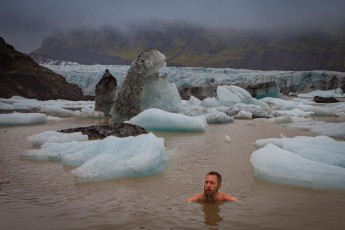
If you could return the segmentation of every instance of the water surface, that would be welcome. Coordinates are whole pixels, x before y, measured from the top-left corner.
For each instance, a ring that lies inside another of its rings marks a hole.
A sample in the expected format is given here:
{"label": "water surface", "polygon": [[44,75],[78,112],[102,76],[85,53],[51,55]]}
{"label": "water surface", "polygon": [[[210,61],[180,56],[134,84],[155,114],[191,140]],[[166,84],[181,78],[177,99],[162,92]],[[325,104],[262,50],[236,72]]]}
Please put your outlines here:
{"label": "water surface", "polygon": [[[31,147],[26,137],[48,130],[54,130],[94,124],[98,121],[72,120],[74,119],[32,126],[10,127],[0,127],[0,229],[343,229],[345,217],[345,192],[309,189],[269,183],[253,178],[253,169],[248,157],[256,149],[253,144],[257,139],[279,137],[281,133],[289,137],[300,135],[314,135],[308,132],[291,130],[264,121],[238,120],[231,124],[210,125],[206,133],[171,133],[155,132],[156,136],[164,137],[167,151],[170,156],[170,161],[164,172],[143,178],[124,178],[104,182],[75,184],[70,167],[65,167],[55,162],[20,160],[20,154]],[[222,174],[223,180],[221,191],[232,194],[238,198],[239,202],[207,205],[186,202],[187,198],[202,191],[204,174],[214,169]],[[231,144],[224,139],[225,134],[231,136]]]}

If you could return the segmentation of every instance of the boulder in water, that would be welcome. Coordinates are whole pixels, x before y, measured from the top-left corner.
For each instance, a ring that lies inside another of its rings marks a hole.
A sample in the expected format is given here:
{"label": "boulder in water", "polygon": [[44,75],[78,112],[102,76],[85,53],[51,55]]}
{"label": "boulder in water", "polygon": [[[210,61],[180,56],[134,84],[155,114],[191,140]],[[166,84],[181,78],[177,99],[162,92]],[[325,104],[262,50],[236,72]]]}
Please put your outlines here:
{"label": "boulder in water", "polygon": [[333,103],[340,102],[340,101],[333,97],[327,97],[315,96],[313,100],[318,103]]}
{"label": "boulder in water", "polygon": [[103,112],[105,116],[108,116],[112,107],[113,107],[117,96],[117,82],[115,77],[110,73],[108,69],[106,69],[101,79],[96,86],[96,91],[95,89],[96,94],[95,99],[95,111],[99,111]]}

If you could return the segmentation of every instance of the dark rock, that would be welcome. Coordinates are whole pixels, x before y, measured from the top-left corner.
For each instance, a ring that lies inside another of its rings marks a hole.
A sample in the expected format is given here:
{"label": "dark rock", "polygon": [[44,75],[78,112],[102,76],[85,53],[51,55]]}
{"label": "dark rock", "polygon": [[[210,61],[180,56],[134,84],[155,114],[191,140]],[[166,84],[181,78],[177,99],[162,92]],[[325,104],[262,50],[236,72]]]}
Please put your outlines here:
{"label": "dark rock", "polygon": [[67,82],[63,76],[59,75],[48,69],[39,65],[29,56],[15,50],[13,46],[7,44],[3,38],[0,38],[0,98],[9,98],[16,95],[28,98],[33,98],[41,100],[59,99],[74,100],[86,100],[89,98],[84,96],[81,88],[76,85]]}
{"label": "dark rock", "polygon": [[340,101],[333,97],[325,97],[315,96],[313,100],[318,103],[333,103],[340,102]]}
{"label": "dark rock", "polygon": [[107,69],[103,75],[101,79],[96,86],[95,94],[96,92],[95,101],[95,111],[99,111],[103,112],[105,116],[108,116],[111,109],[114,106],[117,95],[117,82],[115,77],[110,73],[108,69]]}
{"label": "dark rock", "polygon": [[106,137],[111,135],[113,136],[120,137],[137,136],[143,134],[147,134],[147,131],[143,128],[137,125],[126,123],[113,123],[115,124],[107,125],[98,125],[86,127],[80,127],[61,130],[57,132],[67,133],[80,132],[85,135],[85,134],[88,135],[89,139],[102,139]]}
{"label": "dark rock", "polygon": [[271,82],[250,83],[252,84],[245,83],[247,84],[240,83],[236,83],[233,85],[236,85],[244,89],[250,93],[253,98],[259,99],[263,98],[268,97],[280,98],[280,92],[279,88],[275,82],[273,81],[269,81]]}

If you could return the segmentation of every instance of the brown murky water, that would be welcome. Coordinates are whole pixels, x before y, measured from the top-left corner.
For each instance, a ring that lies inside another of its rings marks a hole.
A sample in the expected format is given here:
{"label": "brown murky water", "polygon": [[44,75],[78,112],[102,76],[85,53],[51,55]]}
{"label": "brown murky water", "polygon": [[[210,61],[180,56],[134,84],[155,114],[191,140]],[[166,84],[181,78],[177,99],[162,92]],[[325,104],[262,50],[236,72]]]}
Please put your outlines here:
{"label": "brown murky water", "polygon": [[[279,137],[281,133],[289,137],[300,135],[313,135],[307,132],[288,130],[277,125],[262,121],[235,120],[235,123],[222,125],[210,125],[206,133],[165,133],[155,132],[157,136],[164,137],[167,150],[171,156],[168,166],[164,172],[149,177],[136,179],[118,179],[105,182],[81,184],[76,184],[69,168],[53,162],[20,160],[20,154],[31,147],[26,138],[31,135],[48,130],[57,130],[70,127],[92,125],[96,121],[82,121],[66,120],[42,125],[0,128],[0,140],[1,144],[0,165],[0,229],[345,229],[345,192],[339,192],[307,189],[282,185],[272,184],[253,178],[253,168],[249,160],[250,155],[255,149],[253,142],[258,139],[273,137]],[[205,205],[185,202],[187,198],[202,190],[204,175],[211,170],[219,171],[223,176],[223,183],[221,191],[233,194],[239,201],[235,203]],[[231,144],[225,141],[225,133],[232,138]]]}

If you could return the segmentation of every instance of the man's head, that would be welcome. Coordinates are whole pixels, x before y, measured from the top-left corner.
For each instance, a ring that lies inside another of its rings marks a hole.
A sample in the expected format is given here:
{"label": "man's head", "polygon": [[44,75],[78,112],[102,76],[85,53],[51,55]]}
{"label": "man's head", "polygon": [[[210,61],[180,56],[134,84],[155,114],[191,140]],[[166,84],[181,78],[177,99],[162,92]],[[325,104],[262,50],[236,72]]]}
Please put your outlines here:
{"label": "man's head", "polygon": [[205,201],[209,202],[213,202],[217,193],[221,186],[222,179],[221,175],[217,172],[212,172],[214,171],[207,173],[205,177],[204,190],[204,197]]}

